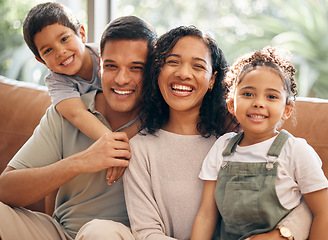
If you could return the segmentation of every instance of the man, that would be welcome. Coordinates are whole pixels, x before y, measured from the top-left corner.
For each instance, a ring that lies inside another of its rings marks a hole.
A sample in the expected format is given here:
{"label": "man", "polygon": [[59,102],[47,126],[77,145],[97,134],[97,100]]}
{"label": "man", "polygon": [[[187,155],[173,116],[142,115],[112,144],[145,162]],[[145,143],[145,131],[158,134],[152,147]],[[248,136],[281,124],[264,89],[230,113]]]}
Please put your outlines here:
{"label": "man", "polygon": [[[107,237],[111,239],[133,239],[129,229],[129,223],[125,205],[122,181],[119,177],[123,172],[122,168],[127,167],[130,154],[128,139],[137,133],[137,121],[140,108],[142,80],[148,56],[152,49],[155,39],[155,34],[150,26],[137,17],[130,16],[116,19],[107,26],[102,36],[100,46],[100,70],[103,92],[93,91],[82,96],[83,101],[88,109],[114,132],[107,134],[95,142],[82,133],[58,113],[53,106],[49,108],[33,135],[11,161],[0,177],[0,231],[0,239],[99,239]],[[58,191],[53,219],[48,215],[29,211],[23,208],[11,208],[26,206],[43,198],[58,188]]]}

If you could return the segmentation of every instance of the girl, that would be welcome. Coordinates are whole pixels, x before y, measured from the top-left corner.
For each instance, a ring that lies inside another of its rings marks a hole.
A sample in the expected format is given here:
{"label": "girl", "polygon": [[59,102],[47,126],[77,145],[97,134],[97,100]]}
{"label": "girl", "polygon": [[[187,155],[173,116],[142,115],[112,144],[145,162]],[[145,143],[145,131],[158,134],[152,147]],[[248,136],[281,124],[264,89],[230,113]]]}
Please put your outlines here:
{"label": "girl", "polygon": [[[191,239],[211,239],[217,222],[218,216],[222,218],[219,239],[243,239],[275,229],[278,222],[300,203],[302,193],[314,216],[309,239],[328,239],[326,228],[328,224],[328,182],[321,168],[322,163],[319,157],[304,139],[296,138],[283,129],[279,134],[277,129],[280,123],[291,116],[295,104],[294,100],[297,93],[296,84],[294,78],[295,69],[287,59],[282,58],[274,48],[268,47],[238,59],[227,73],[226,82],[228,88],[227,105],[229,112],[235,115],[244,130],[239,133],[227,133],[218,139],[204,160],[200,176],[205,182],[202,202],[193,226]],[[279,226],[280,233],[284,238],[293,239],[292,234]]]}

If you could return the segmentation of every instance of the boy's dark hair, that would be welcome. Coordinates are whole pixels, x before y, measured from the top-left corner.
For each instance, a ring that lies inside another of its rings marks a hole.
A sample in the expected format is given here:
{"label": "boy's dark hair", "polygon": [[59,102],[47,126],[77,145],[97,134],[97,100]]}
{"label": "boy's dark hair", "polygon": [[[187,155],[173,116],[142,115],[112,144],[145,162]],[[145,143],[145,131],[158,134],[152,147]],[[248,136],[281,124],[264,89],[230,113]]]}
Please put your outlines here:
{"label": "boy's dark hair", "polygon": [[190,27],[182,26],[171,30],[160,37],[156,43],[153,56],[151,60],[152,63],[151,70],[146,76],[143,87],[143,109],[141,119],[141,128],[145,129],[148,133],[153,134],[165,124],[169,119],[169,107],[163,98],[158,85],[158,78],[161,70],[165,63],[166,58],[180,39],[186,36],[192,36],[201,39],[206,45],[211,55],[212,67],[212,74],[217,72],[213,88],[205,94],[199,113],[200,121],[197,125],[197,129],[202,136],[207,137],[211,136],[213,134],[220,137],[225,131],[226,127],[225,122],[227,114],[224,97],[225,90],[222,83],[227,67],[227,63],[223,53],[214,40],[207,35],[204,35],[198,28],[191,26]]}
{"label": "boy's dark hair", "polygon": [[146,40],[148,43],[148,53],[152,52],[153,47],[156,40],[156,34],[152,26],[147,23],[143,20],[135,16],[124,16],[116,19],[110,22],[105,28],[100,40],[100,52],[101,56],[104,50],[105,44],[108,40]]}
{"label": "boy's dark hair", "polygon": [[48,2],[46,3],[42,3],[35,6],[29,11],[23,23],[23,31],[24,39],[26,43],[35,56],[42,59],[35,44],[34,39],[35,34],[41,31],[46,26],[58,23],[73,30],[79,36],[79,31],[80,23],[76,17],[71,13],[70,9],[59,3],[55,2]]}

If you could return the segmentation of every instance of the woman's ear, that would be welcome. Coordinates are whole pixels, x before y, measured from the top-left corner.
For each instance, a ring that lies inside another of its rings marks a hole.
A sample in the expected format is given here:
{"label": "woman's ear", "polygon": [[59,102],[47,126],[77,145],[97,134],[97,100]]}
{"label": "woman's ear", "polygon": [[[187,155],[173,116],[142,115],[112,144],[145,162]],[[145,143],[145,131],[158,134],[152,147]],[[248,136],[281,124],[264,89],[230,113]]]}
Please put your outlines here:
{"label": "woman's ear", "polygon": [[286,104],[285,109],[282,115],[281,119],[284,121],[288,119],[292,114],[295,107],[295,101],[289,101],[289,104]]}
{"label": "woman's ear", "polygon": [[213,88],[217,74],[217,71],[215,71],[210,80],[208,89],[209,89],[210,92]]}

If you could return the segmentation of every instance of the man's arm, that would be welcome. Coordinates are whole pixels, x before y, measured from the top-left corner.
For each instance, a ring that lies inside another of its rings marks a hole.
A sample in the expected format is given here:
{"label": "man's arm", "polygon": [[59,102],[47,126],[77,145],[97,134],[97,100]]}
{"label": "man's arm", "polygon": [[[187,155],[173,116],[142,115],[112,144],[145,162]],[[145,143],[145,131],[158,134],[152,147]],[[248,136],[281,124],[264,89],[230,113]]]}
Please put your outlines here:
{"label": "man's arm", "polygon": [[129,162],[121,159],[129,159],[131,156],[129,149],[128,139],[125,133],[116,132],[118,133],[106,134],[87,149],[61,160],[47,166],[35,168],[17,169],[8,166],[0,176],[0,201],[12,206],[25,206],[35,202],[43,198],[48,194],[54,191],[62,185],[81,173],[91,173],[100,171],[112,167],[127,167]]}

